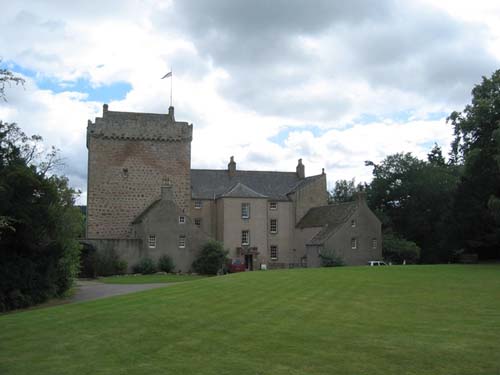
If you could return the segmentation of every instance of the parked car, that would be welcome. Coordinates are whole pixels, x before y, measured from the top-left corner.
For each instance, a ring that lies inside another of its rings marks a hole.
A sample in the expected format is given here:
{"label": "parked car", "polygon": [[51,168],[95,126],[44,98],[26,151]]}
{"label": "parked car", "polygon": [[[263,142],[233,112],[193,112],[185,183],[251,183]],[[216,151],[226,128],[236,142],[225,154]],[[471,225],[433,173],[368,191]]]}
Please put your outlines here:
{"label": "parked car", "polygon": [[383,261],[369,261],[368,264],[368,266],[386,266],[387,264]]}
{"label": "parked car", "polygon": [[227,271],[230,273],[242,272],[246,271],[246,268],[244,262],[243,262],[239,259],[230,259],[226,265]]}

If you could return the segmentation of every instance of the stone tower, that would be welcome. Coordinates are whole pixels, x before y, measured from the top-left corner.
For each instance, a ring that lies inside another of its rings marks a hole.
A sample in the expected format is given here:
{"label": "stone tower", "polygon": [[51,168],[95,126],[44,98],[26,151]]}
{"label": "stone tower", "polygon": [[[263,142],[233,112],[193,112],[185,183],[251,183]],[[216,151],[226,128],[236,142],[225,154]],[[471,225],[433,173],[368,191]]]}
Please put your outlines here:
{"label": "stone tower", "polygon": [[89,120],[87,130],[88,169],[87,224],[87,239],[119,239],[134,238],[131,222],[161,195],[161,187],[167,184],[172,185],[174,202],[187,213],[191,196],[190,170],[192,126],[186,122],[175,122],[174,108],[170,106],[168,114],[156,114],[108,111],[108,104],[103,104],[103,117],[96,117],[94,124]]}

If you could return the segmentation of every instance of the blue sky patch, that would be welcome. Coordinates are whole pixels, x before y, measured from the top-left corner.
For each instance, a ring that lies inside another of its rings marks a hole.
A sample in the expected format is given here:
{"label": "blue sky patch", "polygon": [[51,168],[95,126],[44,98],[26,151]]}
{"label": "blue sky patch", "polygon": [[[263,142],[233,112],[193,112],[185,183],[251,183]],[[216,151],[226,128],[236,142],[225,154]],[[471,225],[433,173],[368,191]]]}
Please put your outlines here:
{"label": "blue sky patch", "polygon": [[305,126],[293,127],[287,127],[282,130],[277,134],[269,138],[269,142],[270,141],[279,145],[284,146],[284,142],[288,137],[291,132],[300,131],[310,131],[316,138],[324,134],[325,130],[313,125],[303,125]]}
{"label": "blue sky patch", "polygon": [[87,94],[87,101],[107,102],[124,99],[127,93],[132,90],[132,86],[126,82],[115,82],[108,85],[103,85],[95,87],[91,83],[88,77],[81,77],[74,81],[62,81],[52,77],[46,77],[42,76],[36,72],[18,65],[14,63],[15,64],[9,64],[9,69],[16,72],[31,78],[35,81],[38,87],[43,90],[49,90],[55,93],[59,93],[69,91],[79,92]]}

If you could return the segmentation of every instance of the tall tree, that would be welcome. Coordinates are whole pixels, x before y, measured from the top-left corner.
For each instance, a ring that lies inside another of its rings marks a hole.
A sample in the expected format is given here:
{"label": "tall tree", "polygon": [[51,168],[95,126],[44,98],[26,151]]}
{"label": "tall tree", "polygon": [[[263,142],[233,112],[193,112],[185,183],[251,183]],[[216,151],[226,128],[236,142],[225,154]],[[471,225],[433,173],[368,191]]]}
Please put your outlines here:
{"label": "tall tree", "polygon": [[467,251],[477,253],[484,259],[500,257],[500,225],[497,219],[498,207],[498,199],[500,195],[500,98],[500,69],[489,78],[483,77],[482,82],[473,88],[471,104],[467,105],[462,112],[453,112],[448,119],[454,127],[455,138],[452,144],[452,158],[454,162],[463,161],[464,165],[463,174],[459,184],[454,206],[454,217],[456,231],[450,241],[454,241],[457,247],[461,247]]}
{"label": "tall tree", "polygon": [[455,167],[444,165],[439,147],[435,146],[430,153],[427,161],[420,160],[409,153],[401,153],[388,156],[379,165],[369,161],[365,164],[372,166],[374,178],[368,188],[368,200],[370,205],[382,220],[385,233],[393,233],[404,238],[415,242],[421,249],[422,261],[427,262],[447,261],[451,259],[453,250],[443,239],[446,229],[443,223],[451,208],[453,196],[456,186],[458,173]]}
{"label": "tall tree", "polygon": [[[67,291],[78,271],[80,247],[76,238],[81,229],[82,217],[78,209],[74,207],[75,191],[68,187],[67,179],[49,173],[57,158],[56,150],[52,149],[45,159],[39,151],[38,143],[42,138],[38,136],[27,137],[16,124],[11,124],[0,121],[0,311],[23,307],[42,302],[48,298],[61,295]],[[5,98],[5,84],[10,82],[23,83],[23,80],[4,69],[0,69],[0,100]]]}
{"label": "tall tree", "polygon": [[[9,70],[5,68],[0,68],[0,100],[6,101],[6,97],[5,92],[6,85],[9,85],[13,83],[17,85],[21,84],[21,85],[25,83],[25,80],[21,77],[17,76]],[[2,61],[0,58],[0,65]]]}
{"label": "tall tree", "polygon": [[335,186],[329,193],[329,203],[337,203],[348,202],[354,200],[354,195],[356,192],[355,178],[351,180],[346,180],[342,179],[335,182]]}

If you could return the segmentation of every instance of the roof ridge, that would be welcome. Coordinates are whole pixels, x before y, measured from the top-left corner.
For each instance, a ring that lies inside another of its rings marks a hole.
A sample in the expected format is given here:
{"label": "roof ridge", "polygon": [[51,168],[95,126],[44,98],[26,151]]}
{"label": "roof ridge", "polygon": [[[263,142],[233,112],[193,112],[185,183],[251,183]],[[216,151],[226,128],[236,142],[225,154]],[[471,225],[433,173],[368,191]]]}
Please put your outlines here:
{"label": "roof ridge", "polygon": [[[297,172],[289,171],[271,171],[265,170],[267,171],[257,170],[236,170],[235,173],[239,173],[243,172],[244,173],[248,172],[261,173],[276,173],[291,174],[295,175],[296,173]],[[191,168],[191,171],[204,171],[227,172],[227,169],[209,169],[195,168]]]}

